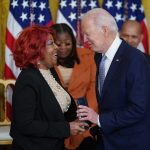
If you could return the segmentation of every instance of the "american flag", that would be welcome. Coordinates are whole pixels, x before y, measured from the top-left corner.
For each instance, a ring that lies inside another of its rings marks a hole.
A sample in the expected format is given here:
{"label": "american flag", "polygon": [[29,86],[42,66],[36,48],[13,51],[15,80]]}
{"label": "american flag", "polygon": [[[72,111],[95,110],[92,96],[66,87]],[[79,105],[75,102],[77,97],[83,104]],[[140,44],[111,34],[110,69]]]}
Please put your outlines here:
{"label": "american flag", "polygon": [[83,43],[82,44],[83,36],[82,38],[80,23],[82,15],[88,11],[94,8],[100,7],[99,6],[98,0],[60,0],[59,5],[59,9],[57,13],[57,23],[65,23],[69,25],[72,29],[74,33],[75,36],[77,36],[77,44],[81,46]]}
{"label": "american flag", "polygon": [[148,53],[148,36],[147,23],[145,17],[143,5],[142,6],[141,0],[104,0],[103,3],[103,8],[110,12],[115,19],[117,23],[119,29],[120,29],[122,25],[125,20],[136,20],[140,22],[141,24],[142,29],[143,33],[143,38],[142,43],[140,43],[138,48],[142,51],[146,53]]}
{"label": "american flag", "polygon": [[[5,71],[4,76],[5,74],[5,79],[16,79],[20,72],[20,69],[15,66],[15,63],[12,56],[13,48],[13,44],[18,35],[24,28],[33,24],[37,24],[50,26],[52,23],[51,13],[50,12],[48,0],[11,0],[10,2],[10,6],[7,23],[6,36],[6,40],[5,59]],[[8,112],[7,112],[9,119],[11,115],[11,100],[10,97],[7,102]],[[9,89],[7,93],[8,95],[9,98],[10,96],[12,92],[12,90],[10,86]]]}

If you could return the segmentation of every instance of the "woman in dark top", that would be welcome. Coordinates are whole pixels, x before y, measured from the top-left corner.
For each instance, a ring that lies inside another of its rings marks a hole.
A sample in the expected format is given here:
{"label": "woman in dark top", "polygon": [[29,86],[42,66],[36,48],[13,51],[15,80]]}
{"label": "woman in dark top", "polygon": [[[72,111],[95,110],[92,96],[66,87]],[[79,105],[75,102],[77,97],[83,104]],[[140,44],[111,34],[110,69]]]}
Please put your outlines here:
{"label": "woman in dark top", "polygon": [[62,87],[53,66],[57,61],[57,47],[54,42],[53,38],[53,34],[51,30],[47,27],[41,27],[36,25],[31,27],[26,28],[20,35],[16,41],[13,54],[16,66],[21,68],[21,72],[18,78],[17,78],[13,94],[12,105],[12,121],[10,134],[13,139],[12,145],[14,150],[51,150],[61,150],[63,146],[64,139],[70,135],[75,135],[80,133],[84,131],[83,126],[86,126],[86,123],[74,121],[76,118],[76,106],[72,98]]}

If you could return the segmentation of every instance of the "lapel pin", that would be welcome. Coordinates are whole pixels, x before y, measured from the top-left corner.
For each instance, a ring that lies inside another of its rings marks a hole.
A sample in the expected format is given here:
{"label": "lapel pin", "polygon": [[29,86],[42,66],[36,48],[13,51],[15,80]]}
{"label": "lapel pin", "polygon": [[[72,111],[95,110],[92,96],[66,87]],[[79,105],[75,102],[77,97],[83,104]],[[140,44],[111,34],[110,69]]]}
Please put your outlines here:
{"label": "lapel pin", "polygon": [[119,62],[119,59],[116,59],[117,62]]}

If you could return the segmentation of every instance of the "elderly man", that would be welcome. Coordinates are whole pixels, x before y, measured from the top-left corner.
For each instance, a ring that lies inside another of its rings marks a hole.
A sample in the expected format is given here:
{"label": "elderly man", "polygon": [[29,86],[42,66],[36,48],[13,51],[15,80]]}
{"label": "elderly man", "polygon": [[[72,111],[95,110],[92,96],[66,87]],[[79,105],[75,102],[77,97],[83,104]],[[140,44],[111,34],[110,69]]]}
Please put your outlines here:
{"label": "elderly man", "polygon": [[149,65],[144,56],[142,52],[132,47],[118,37],[118,29],[116,23],[114,19],[108,12],[101,8],[97,8],[92,10],[88,12],[83,16],[82,23],[82,29],[91,47],[96,53],[95,57],[95,61],[97,66],[97,75],[96,88],[97,98],[99,106],[99,115],[95,111],[88,107],[80,105],[78,108],[77,115],[81,121],[87,120],[99,126],[99,130],[97,132],[102,132],[97,135],[97,149],[102,150],[150,150],[150,143],[148,139],[150,138],[150,109],[148,108],[150,105],[149,96],[150,98],[150,84],[149,75],[150,77]]}
{"label": "elderly man", "polygon": [[[127,43],[136,48],[139,48],[140,50],[140,44],[142,40],[142,31],[140,23],[134,20],[128,20],[126,21],[125,21],[121,29],[120,33],[120,37],[126,41]],[[145,55],[146,57],[150,64],[150,56],[146,54]]]}

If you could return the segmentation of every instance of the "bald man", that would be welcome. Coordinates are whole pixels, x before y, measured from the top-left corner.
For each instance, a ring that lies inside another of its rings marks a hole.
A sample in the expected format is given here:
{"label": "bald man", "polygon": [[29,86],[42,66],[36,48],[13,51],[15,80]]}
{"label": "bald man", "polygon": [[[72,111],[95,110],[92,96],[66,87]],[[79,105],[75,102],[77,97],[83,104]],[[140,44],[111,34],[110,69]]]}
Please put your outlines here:
{"label": "bald man", "polygon": [[[126,20],[122,26],[121,30],[120,31],[120,37],[126,41],[127,43],[136,48],[138,48],[138,45],[139,47],[141,40],[142,42],[142,31],[141,26],[139,22],[134,20],[127,20],[127,22]],[[146,57],[150,64],[150,56],[146,54],[145,55]]]}
{"label": "bald man", "polygon": [[88,120],[97,125],[100,129],[96,131],[97,133],[97,150],[150,150],[150,108],[149,110],[150,102],[149,98],[150,96],[150,74],[149,65],[144,56],[142,52],[131,46],[124,41],[119,38],[117,25],[112,15],[105,10],[101,8],[89,10],[83,17],[82,20],[81,25],[83,32],[87,39],[90,46],[91,46],[92,50],[96,52],[95,56],[95,60],[97,68],[96,81],[96,92],[99,109],[99,114],[92,109],[86,106],[78,105],[77,115],[81,121]]}
{"label": "bald man", "polygon": [[139,44],[142,40],[142,32],[140,23],[136,21],[130,20],[126,21],[125,21],[121,29],[120,33],[120,37],[124,39],[126,42],[132,46],[137,48]]}

